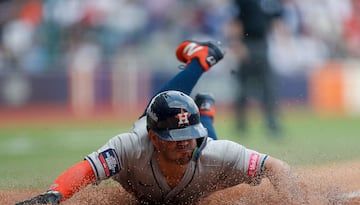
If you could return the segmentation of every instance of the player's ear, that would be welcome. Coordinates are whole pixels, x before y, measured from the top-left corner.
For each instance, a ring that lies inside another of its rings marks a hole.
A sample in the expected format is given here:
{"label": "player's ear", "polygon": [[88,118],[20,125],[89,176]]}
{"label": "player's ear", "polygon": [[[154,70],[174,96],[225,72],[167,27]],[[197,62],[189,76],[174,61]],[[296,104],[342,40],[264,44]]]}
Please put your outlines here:
{"label": "player's ear", "polygon": [[150,129],[148,131],[148,136],[155,147],[157,149],[159,149],[159,140],[156,134]]}

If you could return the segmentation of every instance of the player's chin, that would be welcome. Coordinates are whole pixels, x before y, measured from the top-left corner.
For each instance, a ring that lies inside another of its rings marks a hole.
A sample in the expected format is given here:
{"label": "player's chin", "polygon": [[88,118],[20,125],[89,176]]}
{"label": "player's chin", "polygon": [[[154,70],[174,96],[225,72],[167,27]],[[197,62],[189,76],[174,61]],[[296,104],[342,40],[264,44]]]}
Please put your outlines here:
{"label": "player's chin", "polygon": [[176,163],[180,165],[184,165],[188,164],[191,160],[191,157],[182,157],[184,158],[180,158],[176,160]]}
{"label": "player's chin", "polygon": [[181,165],[184,165],[190,162],[192,157],[192,152],[184,152],[186,153],[181,153],[181,154],[176,160],[177,163]]}

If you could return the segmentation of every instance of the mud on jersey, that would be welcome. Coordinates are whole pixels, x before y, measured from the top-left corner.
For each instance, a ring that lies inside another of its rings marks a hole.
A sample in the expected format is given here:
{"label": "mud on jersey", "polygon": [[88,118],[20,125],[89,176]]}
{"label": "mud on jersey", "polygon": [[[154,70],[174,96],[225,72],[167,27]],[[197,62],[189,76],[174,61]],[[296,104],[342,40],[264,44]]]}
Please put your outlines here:
{"label": "mud on jersey", "polygon": [[197,160],[192,159],[180,183],[175,188],[170,188],[160,170],[156,160],[153,154],[154,148],[147,135],[147,131],[145,125],[146,121],[144,117],[135,123],[132,132],[126,133],[116,136],[108,141],[104,146],[97,151],[90,154],[86,158],[90,163],[96,175],[97,180],[100,181],[111,177],[118,182],[128,191],[134,194],[140,202],[144,202],[154,204],[187,204],[195,202],[201,197],[209,194],[214,191],[233,186],[241,183],[258,184],[260,181],[267,156],[230,141],[224,140],[216,140],[208,139],[206,147],[202,151],[200,156]]}

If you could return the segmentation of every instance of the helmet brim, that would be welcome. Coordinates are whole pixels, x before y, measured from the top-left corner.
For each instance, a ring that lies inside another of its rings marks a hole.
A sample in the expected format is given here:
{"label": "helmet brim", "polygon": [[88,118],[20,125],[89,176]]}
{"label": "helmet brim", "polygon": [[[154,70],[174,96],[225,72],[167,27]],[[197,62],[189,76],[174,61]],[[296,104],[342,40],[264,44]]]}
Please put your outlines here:
{"label": "helmet brim", "polygon": [[166,130],[162,131],[158,131],[154,130],[154,132],[158,135],[160,139],[167,141],[180,141],[192,139],[196,139],[206,137],[208,133],[206,128],[200,123],[194,125],[179,129]]}

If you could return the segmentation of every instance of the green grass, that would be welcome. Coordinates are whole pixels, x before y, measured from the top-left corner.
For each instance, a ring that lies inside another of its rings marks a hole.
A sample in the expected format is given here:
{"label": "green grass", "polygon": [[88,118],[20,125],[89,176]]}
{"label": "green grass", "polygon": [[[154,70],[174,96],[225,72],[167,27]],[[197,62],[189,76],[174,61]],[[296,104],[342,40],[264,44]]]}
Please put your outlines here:
{"label": "green grass", "polygon": [[130,124],[120,128],[117,123],[98,124],[94,123],[88,124],[50,124],[48,123],[44,126],[35,124],[31,125],[18,125],[11,127],[0,128],[0,175],[2,176],[0,180],[0,187],[42,187],[46,186],[62,171],[69,166],[81,160],[88,154],[98,149],[109,139],[117,134],[125,131],[130,128]]}
{"label": "green grass", "polygon": [[282,122],[284,129],[282,137],[277,137],[267,136],[261,118],[257,116],[251,118],[251,124],[249,132],[245,135],[240,133],[235,128],[235,124],[233,120],[223,120],[216,123],[218,130],[218,135],[224,138],[232,140],[244,145],[249,148],[259,151],[284,160],[290,164],[296,166],[300,166],[329,163],[333,162],[351,160],[360,160],[360,118],[355,118],[335,116],[321,117],[307,112],[295,111],[282,117]]}
{"label": "green grass", "polygon": [[[97,149],[113,136],[131,128],[131,123],[120,126],[120,122],[64,123],[53,123],[39,124],[35,123],[30,124],[16,124],[0,128],[0,188],[15,188],[24,187],[47,188],[51,181],[65,169],[78,161],[91,152]],[[308,112],[292,111],[283,117],[284,133],[283,138],[273,138],[266,135],[262,125],[261,118],[255,115],[250,118],[250,129],[247,135],[240,134],[234,127],[235,123],[230,117],[218,117],[215,122],[218,134],[221,139],[228,139],[236,141],[248,147],[284,160],[292,165],[299,166],[328,163],[340,161],[360,159],[360,118],[333,117],[325,118],[318,117]]]}

